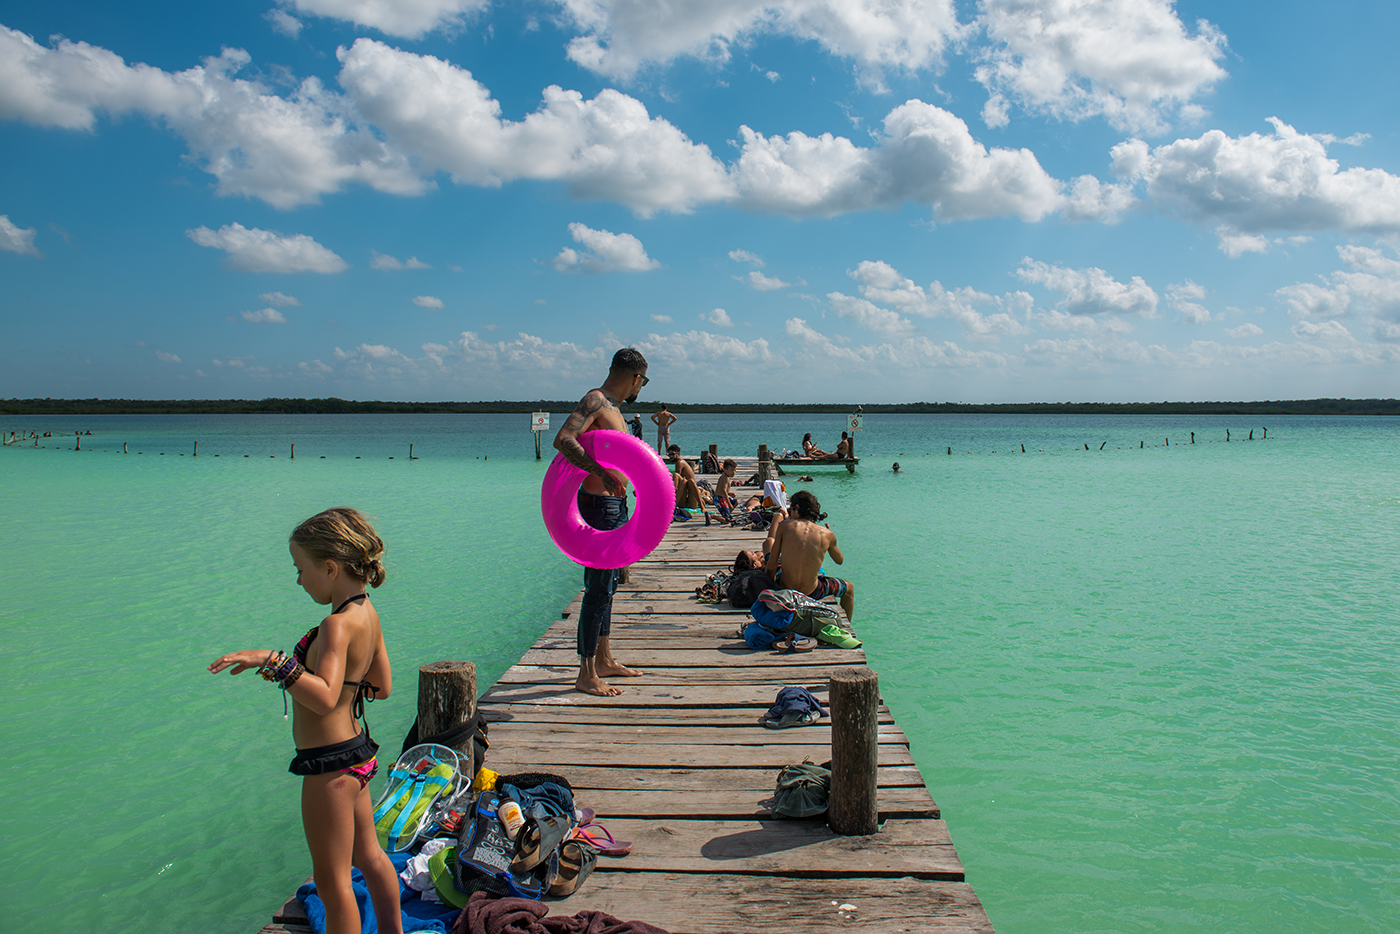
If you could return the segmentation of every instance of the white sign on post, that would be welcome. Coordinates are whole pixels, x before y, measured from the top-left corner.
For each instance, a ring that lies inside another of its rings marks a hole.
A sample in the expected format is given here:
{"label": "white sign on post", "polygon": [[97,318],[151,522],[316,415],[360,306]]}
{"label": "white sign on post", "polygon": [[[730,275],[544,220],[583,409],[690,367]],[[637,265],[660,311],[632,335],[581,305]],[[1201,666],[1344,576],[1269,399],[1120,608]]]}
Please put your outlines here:
{"label": "white sign on post", "polygon": [[549,428],[549,412],[533,412],[531,415],[531,431],[536,432],[547,431]]}
{"label": "white sign on post", "polygon": [[859,414],[853,414],[848,417],[848,431],[854,433],[862,430],[862,423],[863,415]]}

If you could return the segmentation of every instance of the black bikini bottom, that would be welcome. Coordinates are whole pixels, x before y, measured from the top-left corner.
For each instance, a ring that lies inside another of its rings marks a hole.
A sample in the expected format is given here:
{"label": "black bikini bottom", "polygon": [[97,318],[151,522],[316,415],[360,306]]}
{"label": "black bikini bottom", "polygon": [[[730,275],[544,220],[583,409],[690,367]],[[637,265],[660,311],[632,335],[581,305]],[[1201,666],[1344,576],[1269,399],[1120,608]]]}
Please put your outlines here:
{"label": "black bikini bottom", "polygon": [[369,736],[368,729],[347,741],[324,746],[298,750],[288,769],[291,773],[303,776],[324,774],[344,769],[366,761],[375,756],[379,747]]}

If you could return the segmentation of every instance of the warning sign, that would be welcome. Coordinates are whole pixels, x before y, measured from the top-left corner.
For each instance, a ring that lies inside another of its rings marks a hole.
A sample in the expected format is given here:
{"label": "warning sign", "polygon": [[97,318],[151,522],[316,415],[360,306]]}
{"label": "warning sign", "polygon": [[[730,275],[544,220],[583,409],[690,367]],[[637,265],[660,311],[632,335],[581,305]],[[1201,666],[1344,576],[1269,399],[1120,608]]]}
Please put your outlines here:
{"label": "warning sign", "polygon": [[531,430],[535,432],[546,431],[549,429],[549,413],[545,412],[535,412],[531,414]]}

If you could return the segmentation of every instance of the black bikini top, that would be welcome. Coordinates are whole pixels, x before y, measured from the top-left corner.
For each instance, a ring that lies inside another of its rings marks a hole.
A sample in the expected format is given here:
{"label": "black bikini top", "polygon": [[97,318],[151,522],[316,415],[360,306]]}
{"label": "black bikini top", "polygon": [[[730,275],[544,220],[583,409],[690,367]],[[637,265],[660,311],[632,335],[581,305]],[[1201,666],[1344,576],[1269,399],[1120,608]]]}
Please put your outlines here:
{"label": "black bikini top", "polygon": [[[363,678],[358,681],[343,681],[343,685],[356,687],[356,691],[351,710],[353,719],[363,719],[365,701],[374,702],[378,688]],[[316,673],[305,663],[309,648],[319,635],[319,624],[307,631],[294,649],[293,655],[309,674]],[[344,608],[352,603],[367,599],[367,593],[362,593],[349,598],[336,607],[331,616],[340,613]],[[369,675],[367,669],[365,675]]]}

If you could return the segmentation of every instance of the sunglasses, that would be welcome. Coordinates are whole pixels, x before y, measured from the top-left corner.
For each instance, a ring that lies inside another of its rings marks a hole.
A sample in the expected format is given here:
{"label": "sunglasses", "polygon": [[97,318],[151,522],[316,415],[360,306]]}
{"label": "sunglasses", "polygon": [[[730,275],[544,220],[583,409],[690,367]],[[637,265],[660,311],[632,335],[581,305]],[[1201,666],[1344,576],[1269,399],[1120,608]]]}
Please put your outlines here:
{"label": "sunglasses", "polygon": [[642,383],[642,388],[649,384],[649,378],[645,375],[641,375]]}

